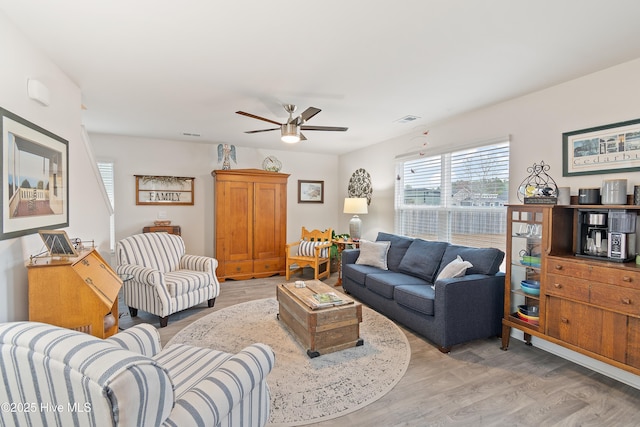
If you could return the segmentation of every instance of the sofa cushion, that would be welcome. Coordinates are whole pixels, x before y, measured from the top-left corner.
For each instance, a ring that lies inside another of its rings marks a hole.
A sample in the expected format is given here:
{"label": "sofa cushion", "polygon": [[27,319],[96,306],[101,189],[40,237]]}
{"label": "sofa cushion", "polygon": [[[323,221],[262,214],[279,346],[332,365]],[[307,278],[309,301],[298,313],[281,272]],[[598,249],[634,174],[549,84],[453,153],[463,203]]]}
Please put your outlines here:
{"label": "sofa cushion", "polygon": [[392,234],[389,233],[379,232],[376,241],[389,241],[391,244],[387,256],[387,265],[390,270],[394,271],[398,271],[398,267],[407,250],[413,241],[414,239],[409,237]]}
{"label": "sofa cushion", "polygon": [[387,270],[387,253],[391,243],[387,241],[372,242],[364,240],[360,240],[360,253],[358,259],[356,260],[356,264],[367,265],[379,268],[383,270]]}
{"label": "sofa cushion", "polygon": [[439,267],[444,253],[449,243],[443,242],[428,241],[421,239],[415,239],[407,250],[398,268],[398,271],[420,277],[428,282],[433,283],[435,274]]}
{"label": "sofa cushion", "polygon": [[389,274],[393,272],[386,270],[382,270],[378,268],[366,265],[352,264],[347,264],[343,266],[342,273],[343,279],[347,278],[359,285],[364,286],[365,282],[366,276],[370,274]]}
{"label": "sofa cushion", "polygon": [[467,270],[466,274],[476,274],[495,275],[499,270],[501,264],[504,258],[504,253],[498,249],[492,248],[477,248],[455,245],[449,245],[446,250],[442,258],[441,270],[459,256],[463,259],[470,262],[473,266]]}
{"label": "sofa cushion", "polygon": [[398,304],[406,307],[426,315],[434,316],[434,306],[435,292],[430,285],[404,285],[395,287],[394,292],[394,299]]}
{"label": "sofa cushion", "polygon": [[465,276],[466,270],[474,266],[468,261],[465,261],[458,255],[456,259],[452,261],[443,268],[440,271],[436,279],[436,281],[443,279],[454,278]]}
{"label": "sofa cushion", "polygon": [[418,284],[423,285],[428,285],[425,281],[417,277],[401,273],[393,272],[386,274],[370,274],[366,276],[365,285],[367,289],[377,294],[389,299],[393,299],[394,295],[394,287],[402,285],[414,285]]}

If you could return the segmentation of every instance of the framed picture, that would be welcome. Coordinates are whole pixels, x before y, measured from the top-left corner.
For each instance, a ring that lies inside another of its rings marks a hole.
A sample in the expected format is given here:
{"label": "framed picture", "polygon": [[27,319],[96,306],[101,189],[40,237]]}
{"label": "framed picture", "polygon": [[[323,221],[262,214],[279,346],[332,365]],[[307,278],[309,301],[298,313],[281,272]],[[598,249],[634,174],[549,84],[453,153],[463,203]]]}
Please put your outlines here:
{"label": "framed picture", "polygon": [[324,181],[316,181],[298,180],[298,203],[324,203]]}
{"label": "framed picture", "polygon": [[0,240],[8,239],[35,233],[43,229],[54,229],[69,226],[69,161],[68,142],[48,131],[0,107],[0,133],[2,148],[0,190],[2,205]]}
{"label": "framed picture", "polygon": [[563,133],[563,176],[572,176],[635,171],[640,170],[640,119]]}
{"label": "framed picture", "polygon": [[78,254],[65,231],[61,230],[42,230],[38,232],[48,250],[50,256],[77,256]]}
{"label": "framed picture", "polygon": [[194,177],[157,176],[145,175],[135,175],[136,183],[136,205],[194,205]]}

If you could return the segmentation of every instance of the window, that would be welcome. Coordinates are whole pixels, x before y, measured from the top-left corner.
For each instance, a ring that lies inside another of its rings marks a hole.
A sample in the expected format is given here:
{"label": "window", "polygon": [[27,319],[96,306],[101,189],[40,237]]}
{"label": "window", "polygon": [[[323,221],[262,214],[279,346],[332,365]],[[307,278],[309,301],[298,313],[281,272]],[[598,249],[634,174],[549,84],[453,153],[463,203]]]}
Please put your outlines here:
{"label": "window", "polygon": [[108,198],[112,209],[110,217],[110,250],[114,252],[115,246],[115,232],[114,209],[114,166],[113,162],[102,162],[98,161],[97,164],[98,170],[102,178],[102,181]]}
{"label": "window", "polygon": [[482,145],[470,147],[453,152],[433,153],[418,153],[397,161],[397,171],[395,213],[395,233],[430,240],[446,241],[455,244],[479,247],[494,247],[504,251],[506,242],[506,209],[505,204],[508,200],[509,176],[509,138],[505,137]]}

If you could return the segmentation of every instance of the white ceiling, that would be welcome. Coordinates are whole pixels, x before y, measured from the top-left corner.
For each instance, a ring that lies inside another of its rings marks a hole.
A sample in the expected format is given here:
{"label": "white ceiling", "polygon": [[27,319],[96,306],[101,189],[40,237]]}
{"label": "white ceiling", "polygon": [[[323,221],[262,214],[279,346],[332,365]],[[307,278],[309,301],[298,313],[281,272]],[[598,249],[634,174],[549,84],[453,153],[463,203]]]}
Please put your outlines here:
{"label": "white ceiling", "polygon": [[[563,82],[640,57],[640,0],[325,0],[319,1],[279,0],[0,0],[0,8],[28,38],[56,63],[83,91],[83,123],[89,132],[229,144],[268,149],[288,149],[321,153],[344,153],[392,138],[419,135],[436,121]],[[246,135],[244,131],[274,127],[268,123],[234,114],[241,110],[281,122],[287,119],[282,103],[298,104],[298,113],[311,105],[324,110],[309,121],[309,125],[350,127],[346,133],[306,131],[307,141],[292,146],[281,142],[277,131]],[[419,119],[405,125],[396,121],[409,114]],[[184,137],[182,132],[195,133],[201,137]]]}

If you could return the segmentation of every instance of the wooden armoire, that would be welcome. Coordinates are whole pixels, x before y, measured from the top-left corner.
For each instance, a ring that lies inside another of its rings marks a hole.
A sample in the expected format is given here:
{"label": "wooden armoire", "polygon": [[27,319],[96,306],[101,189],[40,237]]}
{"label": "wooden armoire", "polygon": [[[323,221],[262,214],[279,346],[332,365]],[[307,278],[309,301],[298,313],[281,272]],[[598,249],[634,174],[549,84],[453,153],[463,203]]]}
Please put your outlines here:
{"label": "wooden armoire", "polygon": [[287,182],[289,175],[255,169],[236,169],[234,170],[215,170],[211,172],[214,179],[215,227],[215,257],[219,263],[216,273],[219,280],[233,279],[240,280],[285,274],[285,256],[284,249],[286,242]]}

